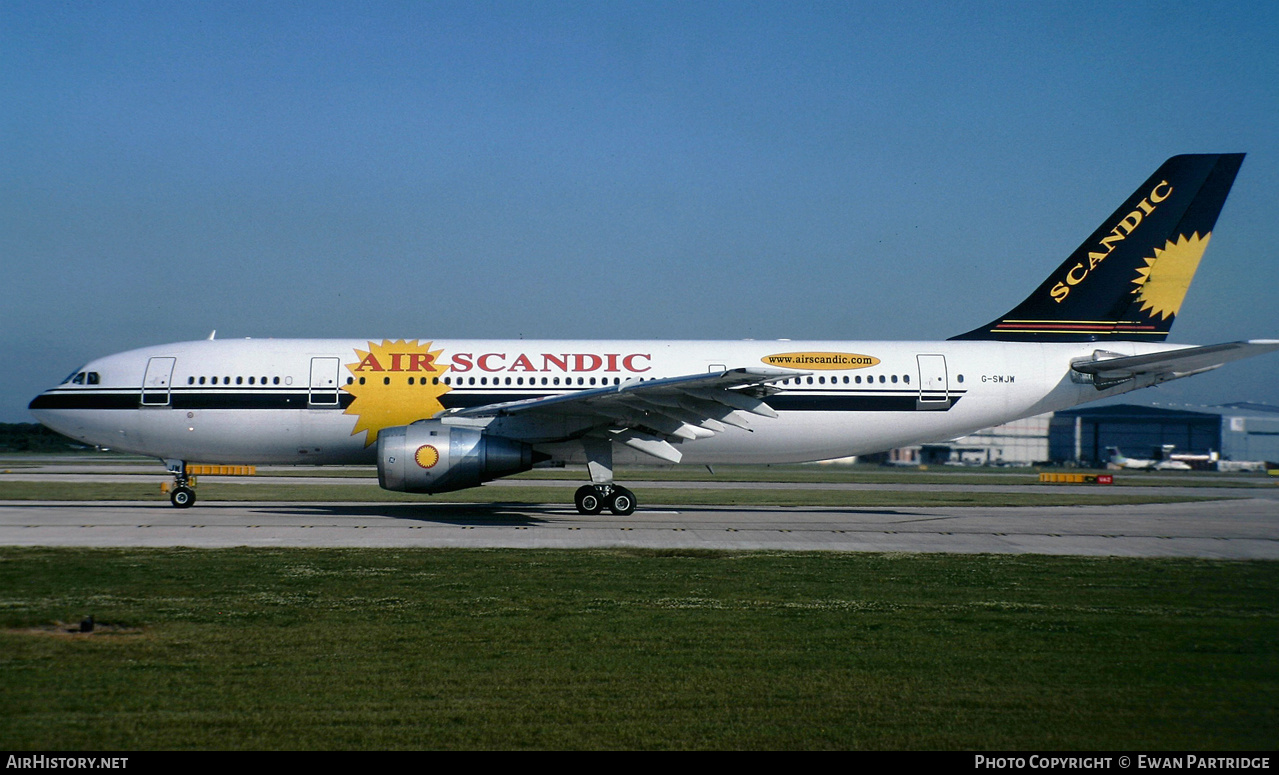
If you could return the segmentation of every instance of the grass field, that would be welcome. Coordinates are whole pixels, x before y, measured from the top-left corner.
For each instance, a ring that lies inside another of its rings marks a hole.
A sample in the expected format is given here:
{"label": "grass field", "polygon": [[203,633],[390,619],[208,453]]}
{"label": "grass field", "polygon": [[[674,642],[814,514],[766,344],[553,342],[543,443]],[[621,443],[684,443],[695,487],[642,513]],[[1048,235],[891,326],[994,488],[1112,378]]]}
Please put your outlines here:
{"label": "grass field", "polygon": [[[0,548],[0,749],[288,748],[979,749],[1274,749],[1279,743],[1279,563],[1061,557],[609,551],[359,550],[77,550]],[[64,632],[89,613],[103,626],[91,636]]]}

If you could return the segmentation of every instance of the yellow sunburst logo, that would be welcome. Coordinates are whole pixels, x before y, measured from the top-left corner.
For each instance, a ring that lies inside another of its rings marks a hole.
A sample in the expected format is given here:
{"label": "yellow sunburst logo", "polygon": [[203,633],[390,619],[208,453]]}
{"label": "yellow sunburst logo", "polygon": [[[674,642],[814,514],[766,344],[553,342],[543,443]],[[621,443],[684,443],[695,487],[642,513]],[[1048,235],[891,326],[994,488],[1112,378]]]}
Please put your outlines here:
{"label": "yellow sunburst logo", "polygon": [[1133,281],[1138,286],[1133,292],[1141,303],[1141,310],[1150,312],[1151,316],[1159,315],[1164,320],[1177,314],[1211,236],[1210,232],[1201,237],[1196,231],[1189,238],[1180,234],[1176,242],[1167,241],[1163,249],[1156,248],[1154,258],[1144,258],[1147,266],[1138,268],[1139,277]]}
{"label": "yellow sunburst logo", "polygon": [[380,429],[410,424],[417,420],[430,418],[444,409],[439,397],[451,389],[440,380],[449,367],[437,363],[442,350],[432,350],[430,341],[419,345],[418,340],[385,340],[379,345],[369,341],[369,350],[354,350],[360,361],[345,365],[353,380],[342,388],[356,398],[344,412],[358,417],[351,435],[367,432],[365,447],[376,442]]}
{"label": "yellow sunburst logo", "polygon": [[430,469],[439,462],[440,455],[436,447],[429,445],[424,445],[419,447],[415,454],[415,461],[422,469]]}

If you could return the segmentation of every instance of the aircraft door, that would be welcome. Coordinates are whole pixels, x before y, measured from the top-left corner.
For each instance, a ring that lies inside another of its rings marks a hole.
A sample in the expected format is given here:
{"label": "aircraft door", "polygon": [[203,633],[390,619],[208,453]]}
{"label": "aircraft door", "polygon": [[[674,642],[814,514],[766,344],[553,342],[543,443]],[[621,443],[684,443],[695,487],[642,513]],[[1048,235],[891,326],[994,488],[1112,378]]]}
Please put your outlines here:
{"label": "aircraft door", "polygon": [[172,357],[151,357],[148,362],[143,381],[141,396],[141,403],[145,406],[170,406],[170,397],[171,379],[176,359]]}
{"label": "aircraft door", "polygon": [[917,402],[917,410],[943,410],[949,408],[950,403],[946,360],[944,355],[936,354],[921,354],[917,356],[920,390]]}
{"label": "aircraft door", "polygon": [[335,357],[312,357],[311,362],[309,404],[310,408],[335,408],[339,406],[339,377],[340,359]]}

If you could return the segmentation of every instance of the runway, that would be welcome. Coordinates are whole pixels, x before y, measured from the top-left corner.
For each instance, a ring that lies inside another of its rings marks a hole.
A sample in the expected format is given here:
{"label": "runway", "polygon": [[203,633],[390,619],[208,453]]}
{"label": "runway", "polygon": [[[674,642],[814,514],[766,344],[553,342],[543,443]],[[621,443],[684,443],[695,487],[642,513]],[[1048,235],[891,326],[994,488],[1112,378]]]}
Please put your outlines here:
{"label": "runway", "polygon": [[[663,506],[644,504],[630,517],[581,515],[567,503],[580,480],[502,480],[488,484],[496,502],[508,486],[562,486],[565,500],[553,504],[375,503],[344,499],[332,502],[257,502],[201,500],[191,509],[175,509],[161,496],[145,501],[0,501],[0,546],[167,547],[381,547],[562,548],[637,547],[653,549],[993,553],[1031,553],[1106,556],[1186,556],[1229,559],[1279,559],[1279,486],[1219,476],[1209,479],[1170,477],[1115,491],[1133,494],[1188,495],[1222,500],[1140,505],[1022,507],[773,507]],[[896,484],[696,481],[627,481],[649,493],[649,504],[661,502],[655,492],[693,488],[738,489],[847,490],[853,503],[859,490],[1045,492],[1028,474],[1025,484],[982,484],[983,476],[958,473],[952,483],[900,483]],[[157,485],[168,478],[153,462],[29,458],[3,460],[0,481],[88,482],[143,481]],[[369,476],[333,476],[330,469],[282,468],[260,477],[221,477],[226,483],[369,485]],[[1054,492],[1097,493],[1095,486],[1052,486]]]}
{"label": "runway", "polygon": [[189,510],[174,509],[165,502],[0,502],[0,546],[152,547],[372,547],[565,548],[634,547],[666,549],[1054,554],[1105,556],[1173,556],[1230,559],[1279,559],[1279,501],[1254,498],[1241,500],[1123,506],[980,508],[770,508],[694,507],[642,509],[630,517],[584,516],[566,506],[330,503],[252,503],[204,502]]}

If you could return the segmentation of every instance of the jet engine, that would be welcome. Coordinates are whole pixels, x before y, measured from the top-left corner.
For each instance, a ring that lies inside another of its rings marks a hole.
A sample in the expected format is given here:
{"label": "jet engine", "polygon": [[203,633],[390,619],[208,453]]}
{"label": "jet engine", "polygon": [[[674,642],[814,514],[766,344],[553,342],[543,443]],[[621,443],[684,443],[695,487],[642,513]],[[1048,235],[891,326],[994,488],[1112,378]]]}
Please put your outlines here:
{"label": "jet engine", "polygon": [[378,471],[380,487],[395,491],[434,494],[469,488],[497,478],[531,469],[535,462],[548,459],[546,455],[534,452],[529,444],[487,434],[478,429],[445,425],[437,420],[423,420],[410,425],[382,429],[378,435]]}

